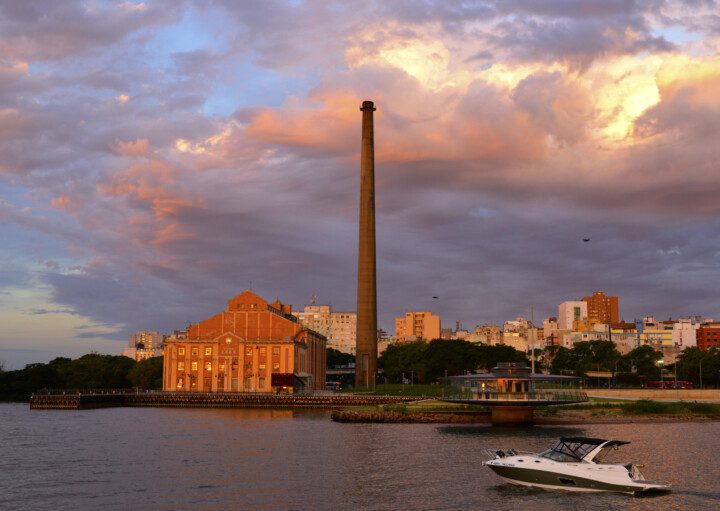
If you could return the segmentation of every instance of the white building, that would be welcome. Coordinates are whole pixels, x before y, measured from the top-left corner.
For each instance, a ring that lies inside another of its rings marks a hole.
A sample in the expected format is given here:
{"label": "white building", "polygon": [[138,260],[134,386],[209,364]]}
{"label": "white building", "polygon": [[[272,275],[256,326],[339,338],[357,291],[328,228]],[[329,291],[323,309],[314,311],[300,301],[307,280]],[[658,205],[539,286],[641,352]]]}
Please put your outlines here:
{"label": "white building", "polygon": [[574,326],[574,322],[584,320],[588,318],[587,307],[587,302],[583,301],[567,301],[560,304],[558,308],[558,328],[561,330],[573,330]]}
{"label": "white building", "polygon": [[330,305],[316,305],[314,297],[311,304],[304,307],[303,312],[292,312],[302,325],[323,335],[327,338],[327,347],[336,349],[343,352],[353,354],[355,353],[357,320],[357,315],[353,312],[333,312]]}
{"label": "white building", "polygon": [[698,320],[696,321],[692,318],[681,318],[673,324],[672,338],[673,345],[680,348],[693,347],[697,347],[697,331],[701,323],[700,318],[694,318]]}
{"label": "white building", "polygon": [[134,334],[130,334],[127,348],[122,351],[121,355],[138,361],[150,358],[162,356],[163,352],[163,348],[164,336],[158,332],[154,331],[139,331]]}

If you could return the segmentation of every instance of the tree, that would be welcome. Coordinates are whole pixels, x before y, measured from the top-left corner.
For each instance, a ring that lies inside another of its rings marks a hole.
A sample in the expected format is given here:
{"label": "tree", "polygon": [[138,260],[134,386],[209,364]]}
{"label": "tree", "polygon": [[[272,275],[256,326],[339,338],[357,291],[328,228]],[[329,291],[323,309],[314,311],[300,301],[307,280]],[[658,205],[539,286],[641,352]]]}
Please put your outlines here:
{"label": "tree", "polygon": [[389,381],[400,383],[403,372],[408,379],[412,373],[414,378],[418,381],[425,381],[425,352],[428,345],[423,341],[397,343],[389,346],[380,356],[378,362],[379,367],[382,368],[385,376]]}
{"label": "tree", "polygon": [[139,362],[128,372],[128,377],[133,387],[138,387],[145,390],[162,390],[163,364],[164,357],[154,357]]}
{"label": "tree", "polygon": [[683,380],[692,381],[695,387],[700,387],[700,370],[702,366],[702,386],[712,385],[720,387],[720,350],[713,348],[703,351],[695,347],[691,348],[686,348],[678,358],[676,365],[679,380]]}
{"label": "tree", "polygon": [[446,375],[458,375],[467,372],[475,372],[481,357],[481,351],[478,346],[463,340],[446,340],[436,339],[429,343],[425,351],[425,356],[426,370],[425,375],[428,381],[433,381]]}
{"label": "tree", "polygon": [[662,353],[655,350],[650,345],[644,345],[636,348],[622,357],[619,367],[623,372],[634,372],[639,381],[643,382],[649,380],[660,380],[660,370],[656,362],[662,358]]}
{"label": "tree", "polygon": [[328,347],[327,350],[326,364],[327,368],[335,368],[341,366],[346,366],[350,364],[355,362],[355,356],[351,354],[345,353],[333,348]]}

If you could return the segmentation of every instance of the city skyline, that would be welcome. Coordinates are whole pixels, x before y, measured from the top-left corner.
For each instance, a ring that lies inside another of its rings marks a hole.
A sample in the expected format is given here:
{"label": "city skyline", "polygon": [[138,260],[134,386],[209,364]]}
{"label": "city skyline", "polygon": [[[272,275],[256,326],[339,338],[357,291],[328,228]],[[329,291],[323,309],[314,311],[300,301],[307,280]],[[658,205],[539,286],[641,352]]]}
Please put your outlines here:
{"label": "city skyline", "polygon": [[556,315],[558,304],[600,291],[622,298],[620,317],[720,317],[720,293],[714,280],[720,265],[718,178],[720,115],[720,34],[716,2],[477,2],[456,6],[445,3],[261,2],[142,2],[11,2],[0,5],[0,254],[0,358],[10,367],[96,351],[119,354],[133,331],[170,332],[205,318],[246,287],[270,299],[280,297],[300,310],[313,294],[342,311],[355,311],[359,142],[358,107],[364,99],[374,100],[379,329],[392,330],[394,319],[408,311],[432,311],[449,322],[497,324],[535,309],[535,320]]}

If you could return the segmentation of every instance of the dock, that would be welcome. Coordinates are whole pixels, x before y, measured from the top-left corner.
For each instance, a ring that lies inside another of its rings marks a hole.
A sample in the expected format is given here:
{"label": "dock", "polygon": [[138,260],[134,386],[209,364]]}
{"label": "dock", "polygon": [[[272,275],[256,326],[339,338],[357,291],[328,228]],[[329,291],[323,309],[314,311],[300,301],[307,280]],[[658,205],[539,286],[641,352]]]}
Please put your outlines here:
{"label": "dock", "polygon": [[401,403],[416,401],[424,398],[416,396],[387,396],[340,394],[310,394],[278,395],[263,393],[214,393],[143,391],[66,391],[40,392],[32,394],[30,398],[30,409],[46,410],[53,409],[75,410],[114,407],[176,407],[199,408],[304,408],[327,409],[352,406],[372,406]]}

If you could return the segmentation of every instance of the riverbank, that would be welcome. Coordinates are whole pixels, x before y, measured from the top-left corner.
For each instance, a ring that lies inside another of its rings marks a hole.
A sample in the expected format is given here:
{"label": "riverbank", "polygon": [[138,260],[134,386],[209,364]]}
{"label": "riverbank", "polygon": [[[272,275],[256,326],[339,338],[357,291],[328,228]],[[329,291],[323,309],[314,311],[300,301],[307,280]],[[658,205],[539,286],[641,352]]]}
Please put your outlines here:
{"label": "riverbank", "polygon": [[[535,410],[534,423],[538,425],[569,425],[594,423],[598,424],[651,423],[699,421],[720,421],[720,405],[707,403],[681,402],[657,402],[646,400],[640,400],[633,402],[603,402],[564,406],[542,407]],[[388,405],[376,407],[351,408],[333,411],[330,418],[334,421],[348,423],[431,423],[446,424],[491,423],[490,411],[481,408],[461,407],[438,401],[428,400],[423,402],[398,405]]]}

